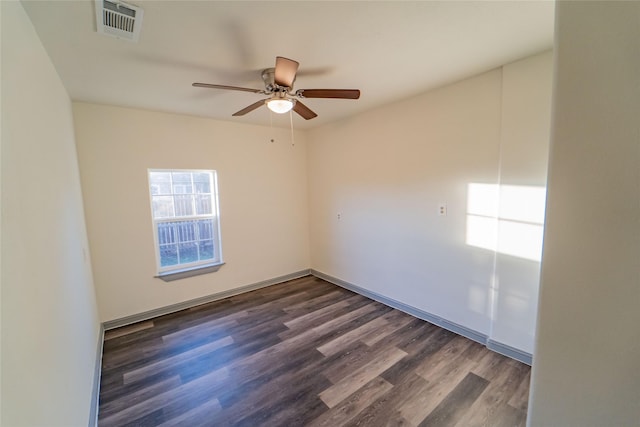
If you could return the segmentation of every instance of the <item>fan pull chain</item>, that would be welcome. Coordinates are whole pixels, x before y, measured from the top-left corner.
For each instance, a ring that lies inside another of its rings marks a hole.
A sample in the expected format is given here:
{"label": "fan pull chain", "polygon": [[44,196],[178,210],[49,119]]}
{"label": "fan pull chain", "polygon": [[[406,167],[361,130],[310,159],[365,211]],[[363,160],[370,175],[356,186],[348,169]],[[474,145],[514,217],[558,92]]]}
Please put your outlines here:
{"label": "fan pull chain", "polygon": [[[270,128],[271,134],[273,137],[273,113],[269,110],[270,124]],[[272,143],[274,142],[274,138],[272,137],[270,140],[271,144]]]}

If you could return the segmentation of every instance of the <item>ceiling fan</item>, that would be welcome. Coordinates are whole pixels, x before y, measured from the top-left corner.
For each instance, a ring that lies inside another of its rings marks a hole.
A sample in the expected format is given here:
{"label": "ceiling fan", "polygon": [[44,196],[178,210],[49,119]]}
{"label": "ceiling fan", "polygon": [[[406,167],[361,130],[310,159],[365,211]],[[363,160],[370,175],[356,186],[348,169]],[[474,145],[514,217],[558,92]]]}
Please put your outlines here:
{"label": "ceiling fan", "polygon": [[299,89],[293,92],[293,86],[299,65],[297,61],[277,56],[275,68],[269,68],[262,71],[262,78],[265,84],[265,89],[256,89],[232,86],[203,83],[193,83],[192,86],[197,87],[242,91],[268,95],[269,97],[256,102],[233,114],[233,116],[242,116],[266,104],[271,111],[282,114],[292,110],[307,120],[314,118],[318,115],[302,103],[299,99],[316,98],[359,99],[360,91],[356,89]]}

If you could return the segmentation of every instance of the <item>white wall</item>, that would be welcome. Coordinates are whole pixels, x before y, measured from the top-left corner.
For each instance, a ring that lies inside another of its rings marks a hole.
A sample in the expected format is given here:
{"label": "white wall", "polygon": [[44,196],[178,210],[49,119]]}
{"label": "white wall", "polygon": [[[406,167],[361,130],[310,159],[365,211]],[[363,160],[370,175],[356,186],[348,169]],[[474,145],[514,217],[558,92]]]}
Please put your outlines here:
{"label": "white wall", "polygon": [[499,214],[495,281],[495,296],[490,339],[516,348],[531,354],[533,350],[539,288],[539,277],[543,230],[551,109],[552,67],[552,52],[547,52],[502,67],[502,116],[501,125]]}
{"label": "white wall", "polygon": [[1,170],[2,198],[2,323],[2,426],[83,426],[88,424],[99,331],[99,322],[91,274],[73,129],[71,103],[21,4],[2,1],[2,164]]}
{"label": "white wall", "polygon": [[530,399],[529,426],[637,426],[640,422],[640,222],[640,2],[558,2],[556,14],[556,57],[554,104],[547,213],[537,336]]}
{"label": "white wall", "polygon": [[[295,133],[295,146],[291,145],[290,130],[237,124],[202,118],[74,102],[77,141],[89,236],[91,244],[94,276],[102,321],[108,321],[278,277],[309,268],[306,147],[303,133]],[[155,278],[156,266],[147,179],[147,168],[215,169],[218,173],[223,258],[226,263],[218,272],[167,283]]]}
{"label": "white wall", "polygon": [[[313,131],[309,135],[309,179],[312,268],[335,277],[486,334],[489,330],[489,291],[487,284],[492,275],[493,252],[467,246],[465,239],[467,188],[473,182],[497,183],[500,115],[500,71],[496,70],[477,77]],[[437,216],[437,206],[440,201],[448,203],[448,216]]]}
{"label": "white wall", "polygon": [[[504,255],[496,262],[497,216],[501,163],[502,157],[502,183],[520,186],[545,186],[548,125],[550,86],[551,53],[546,53],[418,96],[310,132],[308,136],[310,215],[312,268],[321,272],[458,324],[525,352],[530,352],[532,347],[539,262],[510,260]],[[490,207],[470,208],[473,189],[483,187],[495,191],[489,198],[481,194],[476,199],[483,203],[490,199]],[[502,291],[494,307],[492,288],[498,275],[504,275]],[[447,203],[448,216],[438,216],[438,204]],[[494,316],[514,325],[492,325]],[[470,223],[481,215],[481,226],[474,228]],[[522,287],[526,292],[520,299],[531,306],[523,308],[519,299]],[[516,111],[503,112],[502,103]]]}

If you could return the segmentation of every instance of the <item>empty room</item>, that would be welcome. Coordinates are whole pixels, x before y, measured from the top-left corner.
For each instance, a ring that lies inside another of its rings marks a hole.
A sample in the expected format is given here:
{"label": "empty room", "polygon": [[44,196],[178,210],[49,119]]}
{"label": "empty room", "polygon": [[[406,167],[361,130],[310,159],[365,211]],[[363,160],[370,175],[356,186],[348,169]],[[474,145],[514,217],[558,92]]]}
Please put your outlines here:
{"label": "empty room", "polygon": [[0,425],[5,426],[635,426],[640,425],[640,105],[640,1],[168,1],[134,0],[20,1],[0,1],[1,77]]}

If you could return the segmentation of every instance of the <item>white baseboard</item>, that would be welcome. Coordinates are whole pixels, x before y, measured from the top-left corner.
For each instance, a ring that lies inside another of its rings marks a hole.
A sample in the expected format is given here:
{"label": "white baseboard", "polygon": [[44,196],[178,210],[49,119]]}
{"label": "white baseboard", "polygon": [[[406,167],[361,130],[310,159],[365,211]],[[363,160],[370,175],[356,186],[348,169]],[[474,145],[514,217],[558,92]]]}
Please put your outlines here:
{"label": "white baseboard", "polygon": [[477,331],[455,323],[435,315],[363,288],[313,269],[310,270],[312,275],[374,300],[428,322],[463,336],[484,345],[491,350],[509,357],[529,365],[532,365],[532,355],[528,353],[490,339],[488,336]]}
{"label": "white baseboard", "polygon": [[103,322],[104,329],[108,330],[136,323],[197,306],[247,292],[270,286],[287,281],[306,276],[310,274],[310,269],[300,271],[266,280],[252,284],[217,293],[186,301],[128,316]]}
{"label": "white baseboard", "polygon": [[91,405],[88,424],[89,427],[97,427],[98,419],[99,397],[100,390],[101,372],[105,328],[101,323],[99,333],[95,364],[91,398]]}
{"label": "white baseboard", "polygon": [[523,351],[518,349],[496,341],[489,339],[486,344],[487,348],[488,348],[496,352],[512,358],[516,360],[520,361],[530,366],[532,365],[532,354]]}

